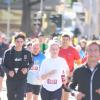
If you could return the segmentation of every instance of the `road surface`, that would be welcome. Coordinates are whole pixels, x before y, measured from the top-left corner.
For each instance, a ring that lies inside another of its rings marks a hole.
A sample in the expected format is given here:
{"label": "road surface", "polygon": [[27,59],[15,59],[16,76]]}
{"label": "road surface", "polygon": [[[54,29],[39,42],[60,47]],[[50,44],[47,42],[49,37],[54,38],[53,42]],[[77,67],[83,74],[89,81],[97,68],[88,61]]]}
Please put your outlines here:
{"label": "road surface", "polygon": [[[8,100],[7,97],[6,84],[6,76],[3,81],[3,88],[1,93],[0,94],[1,100]],[[74,98],[70,96],[69,100],[76,100]],[[41,100],[40,96],[39,99],[40,100]]]}

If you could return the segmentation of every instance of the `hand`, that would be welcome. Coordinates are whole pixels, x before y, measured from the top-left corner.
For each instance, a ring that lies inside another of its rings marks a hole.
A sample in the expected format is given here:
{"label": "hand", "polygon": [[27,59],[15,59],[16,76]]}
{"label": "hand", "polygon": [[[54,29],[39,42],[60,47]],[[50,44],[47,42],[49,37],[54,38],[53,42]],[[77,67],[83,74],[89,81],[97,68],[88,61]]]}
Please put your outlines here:
{"label": "hand", "polygon": [[85,96],[85,94],[81,92],[78,92],[76,96],[77,100],[82,100]]}
{"label": "hand", "polygon": [[32,65],[31,70],[35,70],[34,65],[33,67]]}
{"label": "hand", "polygon": [[96,89],[96,93],[100,94],[100,88],[98,89]]}
{"label": "hand", "polygon": [[14,77],[15,74],[14,71],[9,71],[8,74],[10,77]]}
{"label": "hand", "polygon": [[69,84],[69,82],[67,78],[65,76],[65,79],[63,81],[63,85],[65,86]]}
{"label": "hand", "polygon": [[57,72],[57,70],[52,70],[47,73],[42,75],[41,77],[43,80],[46,79]]}
{"label": "hand", "polygon": [[50,70],[52,71],[48,72],[48,75],[52,75],[56,73],[58,71],[54,69],[55,70]]}
{"label": "hand", "polygon": [[22,68],[21,71],[24,75],[28,72],[28,69],[26,68]]}
{"label": "hand", "polygon": [[32,70],[37,71],[35,70],[39,70],[39,67],[37,66],[32,66],[31,69]]}

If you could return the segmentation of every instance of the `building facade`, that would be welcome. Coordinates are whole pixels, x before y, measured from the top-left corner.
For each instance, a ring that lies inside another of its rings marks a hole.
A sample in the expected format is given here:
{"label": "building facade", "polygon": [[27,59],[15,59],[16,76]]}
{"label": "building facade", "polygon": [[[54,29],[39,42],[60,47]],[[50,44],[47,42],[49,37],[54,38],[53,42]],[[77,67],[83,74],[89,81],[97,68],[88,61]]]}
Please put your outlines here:
{"label": "building facade", "polygon": [[98,36],[100,36],[100,7],[99,3],[100,5],[100,0],[80,0],[78,1],[82,2],[83,5],[88,14],[87,18],[88,16],[88,21],[85,26],[86,26],[84,30],[88,30],[86,32],[91,39],[93,35]]}

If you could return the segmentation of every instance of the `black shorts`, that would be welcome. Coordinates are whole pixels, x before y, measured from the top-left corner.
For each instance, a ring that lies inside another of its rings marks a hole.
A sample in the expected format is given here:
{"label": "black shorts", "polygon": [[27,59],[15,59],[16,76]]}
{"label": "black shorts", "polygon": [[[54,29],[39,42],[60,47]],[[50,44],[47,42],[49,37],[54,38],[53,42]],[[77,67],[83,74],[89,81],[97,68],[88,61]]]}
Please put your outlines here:
{"label": "black shorts", "polygon": [[41,99],[44,100],[61,100],[62,91],[62,87],[61,87],[58,89],[54,91],[50,91],[46,90],[43,86],[41,89],[41,94],[40,92],[41,96]]}
{"label": "black shorts", "polygon": [[36,95],[39,95],[41,86],[39,85],[32,85],[28,83],[27,82],[26,93],[29,92],[31,92]]}

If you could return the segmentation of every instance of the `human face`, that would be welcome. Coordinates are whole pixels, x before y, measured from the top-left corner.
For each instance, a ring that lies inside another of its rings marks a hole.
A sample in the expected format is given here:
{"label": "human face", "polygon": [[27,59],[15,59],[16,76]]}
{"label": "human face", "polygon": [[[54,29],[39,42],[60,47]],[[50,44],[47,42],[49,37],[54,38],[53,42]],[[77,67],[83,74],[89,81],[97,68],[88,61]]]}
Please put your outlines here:
{"label": "human face", "polygon": [[70,44],[70,38],[68,37],[62,37],[62,47],[66,47],[65,48],[69,46]]}
{"label": "human face", "polygon": [[98,45],[96,44],[92,44],[87,48],[88,60],[91,62],[97,62],[100,56],[100,49]]}
{"label": "human face", "polygon": [[18,48],[22,48],[24,44],[24,40],[21,38],[19,38],[15,40],[15,47]]}
{"label": "human face", "polygon": [[33,50],[32,45],[33,44],[29,44],[27,47],[27,51],[28,49],[31,53],[32,52],[32,48]]}
{"label": "human face", "polygon": [[39,54],[40,50],[40,45],[38,44],[34,44],[33,46],[32,53],[35,55]]}
{"label": "human face", "polygon": [[54,44],[50,46],[50,51],[51,57],[55,58],[58,57],[59,51],[59,46],[56,44]]}
{"label": "human face", "polygon": [[45,37],[43,36],[41,36],[38,38],[40,43],[41,44],[45,42]]}

